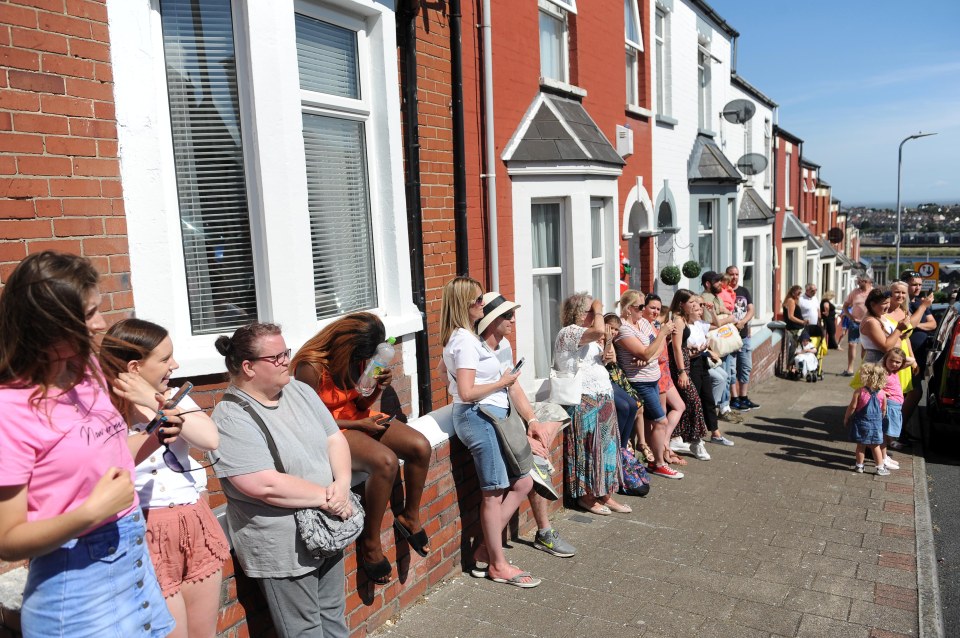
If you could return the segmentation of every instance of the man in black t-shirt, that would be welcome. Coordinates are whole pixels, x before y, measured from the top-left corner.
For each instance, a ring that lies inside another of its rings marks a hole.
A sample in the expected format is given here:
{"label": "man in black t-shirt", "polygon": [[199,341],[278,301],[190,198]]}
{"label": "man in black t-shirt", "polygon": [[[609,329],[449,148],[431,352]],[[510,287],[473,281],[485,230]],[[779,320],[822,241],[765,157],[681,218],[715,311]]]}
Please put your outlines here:
{"label": "man in black t-shirt", "polygon": [[743,411],[761,407],[748,398],[748,388],[752,366],[752,351],[750,339],[751,330],[750,323],[754,317],[755,311],[751,293],[746,287],[739,285],[740,271],[735,265],[727,266],[725,273],[731,277],[730,286],[734,291],[736,296],[733,314],[743,342],[743,346],[736,354],[735,375],[731,377],[731,407],[736,410]]}
{"label": "man in black t-shirt", "polygon": [[[919,367],[913,376],[913,389],[904,396],[903,415],[903,423],[907,425],[923,394],[922,381],[925,374],[927,356],[929,349],[928,343],[937,326],[936,321],[928,307],[923,314],[920,322],[914,328],[910,336],[910,345]],[[922,289],[922,278],[920,274],[914,271],[905,271],[900,275],[900,280],[907,284],[910,301],[909,308],[911,315],[920,308],[924,297],[921,293]]]}

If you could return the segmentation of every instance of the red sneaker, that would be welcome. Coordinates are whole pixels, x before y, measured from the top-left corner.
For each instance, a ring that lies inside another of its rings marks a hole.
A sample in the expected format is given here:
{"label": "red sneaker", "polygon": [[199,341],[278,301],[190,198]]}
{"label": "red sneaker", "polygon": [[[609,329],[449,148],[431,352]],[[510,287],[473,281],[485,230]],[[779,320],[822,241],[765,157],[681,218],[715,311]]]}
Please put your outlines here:
{"label": "red sneaker", "polygon": [[671,479],[682,479],[685,475],[681,472],[677,471],[666,465],[659,466],[651,465],[648,468],[648,472],[655,475]]}

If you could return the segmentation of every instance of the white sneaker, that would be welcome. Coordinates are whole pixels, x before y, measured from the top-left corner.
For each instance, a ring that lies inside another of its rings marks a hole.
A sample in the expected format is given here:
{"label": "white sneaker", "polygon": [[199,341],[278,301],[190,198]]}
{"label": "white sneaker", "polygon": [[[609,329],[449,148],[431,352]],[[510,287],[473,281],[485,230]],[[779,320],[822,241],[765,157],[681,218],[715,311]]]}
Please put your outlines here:
{"label": "white sneaker", "polygon": [[889,457],[885,457],[883,465],[887,468],[896,470],[900,468],[899,463],[888,456]]}
{"label": "white sneaker", "polygon": [[706,451],[705,446],[702,440],[698,440],[693,442],[690,446],[690,451],[696,458],[700,460],[707,461],[711,459],[710,454]]}
{"label": "white sneaker", "polygon": [[672,451],[679,452],[691,452],[691,444],[684,442],[681,437],[674,437],[669,441],[669,446]]}

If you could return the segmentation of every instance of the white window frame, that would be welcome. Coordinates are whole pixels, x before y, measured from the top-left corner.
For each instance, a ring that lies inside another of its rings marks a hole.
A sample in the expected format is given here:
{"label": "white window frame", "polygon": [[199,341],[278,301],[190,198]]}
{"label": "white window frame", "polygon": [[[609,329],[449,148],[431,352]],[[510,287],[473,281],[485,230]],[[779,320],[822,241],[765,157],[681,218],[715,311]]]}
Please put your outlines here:
{"label": "white window frame", "polygon": [[[531,266],[530,273],[531,291],[535,289],[533,283],[539,276],[559,276],[560,298],[558,304],[568,295],[568,267],[571,255],[568,246],[570,234],[569,226],[570,222],[568,212],[570,203],[564,198],[537,198],[530,201],[531,211],[529,223],[531,227],[531,241],[532,239],[532,209],[534,205],[556,205],[560,228],[559,247],[560,253],[558,266],[536,268]],[[540,317],[536,324],[542,326],[548,325]],[[549,344],[551,354],[553,343]],[[533,306],[533,299],[531,295],[531,306]],[[536,361],[534,360],[534,369],[536,369]],[[538,311],[534,307],[533,312]]]}
{"label": "white window frame", "polygon": [[627,45],[625,53],[626,95],[626,105],[640,107],[640,102],[639,62],[639,51]]}
{"label": "white window frame", "polygon": [[[718,234],[717,229],[718,222],[719,204],[718,200],[706,199],[698,200],[696,224],[697,232],[697,256],[702,270],[716,270],[714,262],[718,259],[717,248],[717,238]],[[708,211],[710,215],[710,228],[705,230],[701,228],[700,219],[701,210],[704,205],[708,206]],[[704,239],[710,241],[711,251],[711,263],[708,264],[703,262],[704,256],[700,248]]]}
{"label": "white window frame", "polygon": [[[605,303],[607,286],[606,267],[607,223],[608,205],[603,199],[592,198],[590,202],[591,252],[590,266],[591,270],[591,282],[595,282],[595,275],[598,269],[600,273],[600,288],[598,291],[595,285],[591,285],[591,294]],[[599,213],[599,237],[593,236],[593,217],[595,213]],[[599,239],[599,255],[593,255],[593,242]]]}
{"label": "white window frame", "polygon": [[[752,285],[749,289],[752,296],[756,297],[758,292],[759,271],[757,267],[758,259],[758,252],[760,244],[760,236],[752,235],[742,237],[742,248],[740,253],[743,257],[743,262],[739,267],[741,275],[740,277],[741,285],[746,286],[746,279],[745,274],[748,267],[752,269],[753,275]],[[747,254],[746,248],[749,242],[752,246],[752,260],[748,261],[746,258]],[[759,306],[755,303],[755,308]]]}
{"label": "white window frame", "polygon": [[[670,64],[670,12],[660,6],[656,6],[655,13],[653,35],[655,46],[654,59],[656,83],[656,113],[661,116],[670,117],[672,110]],[[657,35],[656,28],[658,21],[661,27],[661,33]]]}
{"label": "white window frame", "polygon": [[785,196],[784,200],[786,209],[791,211],[793,208],[791,198],[791,175],[792,153],[789,149],[785,153],[785,174],[784,178]]}
{"label": "white window frame", "polygon": [[772,167],[771,154],[771,120],[768,118],[764,118],[764,156],[767,160],[767,164],[764,170],[764,188],[770,188],[771,184],[771,180],[770,179]]}
{"label": "white window frame", "polygon": [[[569,74],[570,70],[569,55],[569,26],[567,16],[568,12],[575,12],[575,5],[573,11],[560,0],[538,0],[539,13],[558,21],[561,27],[560,50],[561,78],[553,78],[542,75],[542,63],[540,68],[541,72],[541,80],[560,82],[564,84],[569,84],[570,80]],[[539,31],[539,14],[538,16],[538,35]],[[542,52],[540,54],[542,61]]]}
{"label": "white window frame", "polygon": [[630,9],[630,19],[633,21],[636,32],[639,36],[639,41],[631,40],[626,37],[626,23],[625,26],[625,39],[626,45],[640,52],[644,52],[640,15],[637,0],[625,0],[625,13],[628,6]]}
{"label": "white window frame", "polygon": [[[289,0],[279,9],[275,3],[232,2],[244,156],[247,161],[247,183],[260,320],[282,323],[287,344],[295,349],[333,319],[316,321],[302,128],[288,124],[299,120],[303,106],[299,82],[293,13],[316,9],[363,23],[366,33],[357,51],[368,61],[359,68],[365,97],[360,104],[329,102],[324,106],[339,113],[353,108],[355,117],[368,117],[367,148],[378,307],[369,309],[382,317],[390,335],[402,336],[421,330],[424,324],[412,300],[404,189],[395,14],[386,5],[358,0],[309,3]],[[181,377],[223,372],[223,360],[212,346],[217,335],[192,335],[189,315],[164,60],[159,0],[136,4],[125,0],[108,0],[111,47],[126,54],[114,59],[115,94],[135,309],[137,316],[164,324],[176,344]]]}
{"label": "white window frame", "polygon": [[799,257],[799,248],[792,247],[785,250],[784,269],[784,280],[786,288],[793,285],[796,281],[798,277]]}
{"label": "white window frame", "polygon": [[698,43],[697,54],[697,92],[698,114],[698,126],[700,130],[707,131],[712,130],[711,95],[710,96],[711,80],[711,56],[709,52],[702,43]]}
{"label": "white window frame", "polygon": [[571,12],[571,13],[576,14],[577,12],[577,7],[576,0],[540,0],[541,3],[546,2],[555,5],[558,9]]}

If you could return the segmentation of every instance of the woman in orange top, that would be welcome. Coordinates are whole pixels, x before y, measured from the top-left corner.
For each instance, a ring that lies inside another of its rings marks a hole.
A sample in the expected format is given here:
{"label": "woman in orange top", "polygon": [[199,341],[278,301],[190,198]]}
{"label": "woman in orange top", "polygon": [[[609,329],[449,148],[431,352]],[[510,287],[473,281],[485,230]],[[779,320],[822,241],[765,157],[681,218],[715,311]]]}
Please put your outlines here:
{"label": "woman in orange top", "polygon": [[377,384],[371,396],[361,396],[355,386],[369,360],[386,337],[384,325],[376,315],[363,312],[348,315],[330,324],[310,340],[299,350],[291,363],[296,378],[314,388],[337,422],[349,444],[353,470],[368,473],[365,488],[366,515],[363,532],[358,540],[358,561],[372,582],[387,585],[391,575],[391,564],[384,556],[380,536],[383,515],[397,479],[400,457],[405,461],[405,508],[395,516],[394,528],[419,555],[427,556],[429,540],[420,521],[420,504],[432,450],[430,443],[422,434],[393,417],[370,409],[392,380],[392,370],[386,367],[375,377]]}

